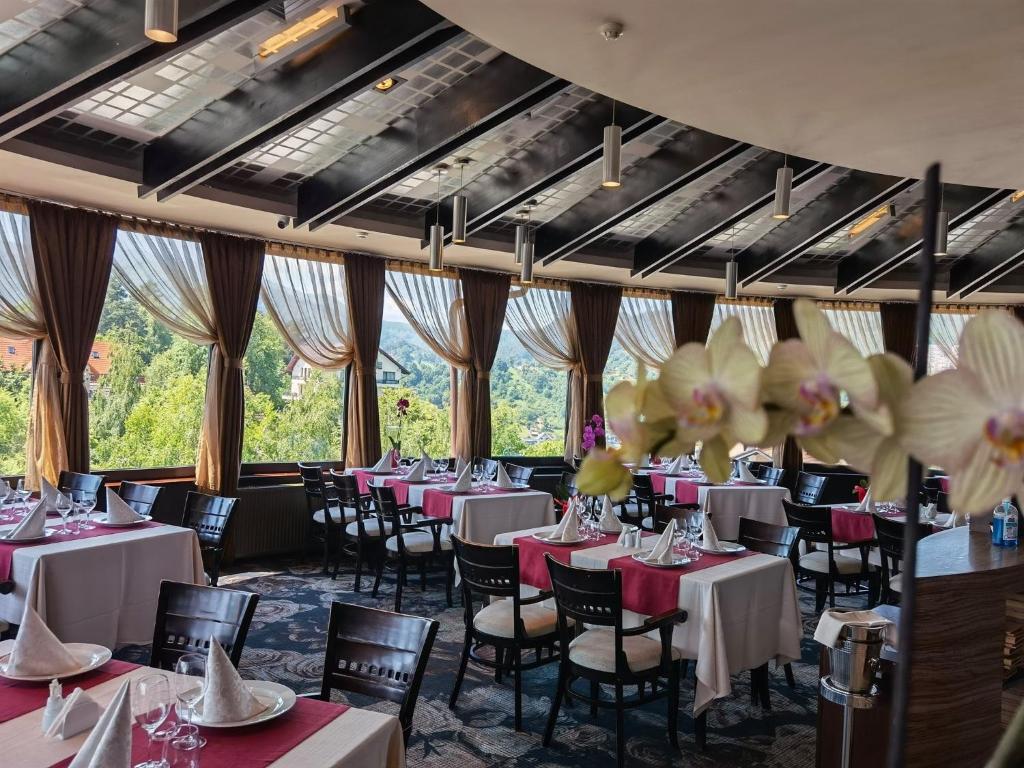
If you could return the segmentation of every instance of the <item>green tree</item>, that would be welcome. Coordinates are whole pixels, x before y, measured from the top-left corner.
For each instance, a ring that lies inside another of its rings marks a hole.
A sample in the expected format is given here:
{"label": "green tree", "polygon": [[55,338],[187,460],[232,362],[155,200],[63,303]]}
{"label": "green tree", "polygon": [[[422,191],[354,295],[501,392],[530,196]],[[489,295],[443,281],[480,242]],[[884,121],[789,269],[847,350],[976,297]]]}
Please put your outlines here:
{"label": "green tree", "polygon": [[342,385],[338,373],[315,370],[306,381],[300,397],[287,402],[281,411],[271,410],[269,398],[261,394],[255,394],[252,413],[247,406],[243,461],[263,461],[329,460],[341,458]]}
{"label": "green tree", "polygon": [[432,456],[450,456],[450,421],[449,410],[440,408],[407,386],[400,387],[383,387],[378,390],[378,401],[380,412],[382,446],[388,447],[391,443],[389,438],[398,438],[389,429],[398,423],[397,414],[397,401],[404,397],[411,402],[406,416],[402,422],[401,444],[403,455],[417,455],[422,449]]}
{"label": "green tree", "polygon": [[142,346],[137,337],[130,333],[124,333],[121,341],[111,341],[111,365],[108,374],[100,383],[90,402],[90,443],[93,465],[112,469],[111,457],[116,445],[124,436],[126,418],[142,396],[142,384],[145,368]]}
{"label": "green tree", "polygon": [[[166,379],[162,386],[157,387],[148,382],[145,393],[126,418],[123,438],[111,452],[111,467],[152,467],[190,465],[196,461],[201,426],[206,384],[206,375],[186,370]],[[154,361],[151,369],[162,361]]]}
{"label": "green tree", "polygon": [[525,423],[517,408],[507,401],[500,401],[496,403],[492,402],[491,416],[492,438],[492,454],[499,456],[510,456],[523,455],[526,446],[523,440],[525,429]]}
{"label": "green tree", "polygon": [[268,315],[262,311],[258,311],[255,316],[252,334],[244,358],[244,372],[246,384],[252,392],[264,394],[268,397],[275,410],[280,410],[284,404],[284,396],[288,389],[287,365],[292,356],[292,352],[287,346]]}

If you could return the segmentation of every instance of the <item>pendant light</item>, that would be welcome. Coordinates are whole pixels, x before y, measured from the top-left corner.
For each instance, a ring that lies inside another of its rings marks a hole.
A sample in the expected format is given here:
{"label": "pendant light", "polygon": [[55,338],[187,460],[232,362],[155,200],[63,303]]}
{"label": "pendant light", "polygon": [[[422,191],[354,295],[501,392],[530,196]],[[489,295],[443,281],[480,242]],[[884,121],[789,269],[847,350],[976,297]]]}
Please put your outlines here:
{"label": "pendant light", "polygon": [[470,158],[463,157],[455,159],[455,164],[460,168],[459,192],[453,196],[453,209],[452,242],[456,244],[464,244],[467,238],[468,204],[467,197],[463,194],[464,186],[464,167],[471,162]]}
{"label": "pendant light", "polygon": [[949,212],[943,209],[943,205],[944,189],[940,193],[940,210],[937,217],[937,224],[936,241],[934,256],[948,256],[948,250]]}
{"label": "pendant light", "polygon": [[726,278],[725,297],[728,299],[736,299],[737,295],[738,281],[738,265],[735,259],[735,253],[733,247],[733,240],[735,229],[730,235],[730,250],[729,259],[726,264]]}
{"label": "pendant light", "polygon": [[793,174],[793,169],[788,166],[788,155],[784,157],[784,164],[777,171],[774,206],[772,219],[783,220],[790,218],[790,197],[792,188]]}
{"label": "pendant light", "polygon": [[527,236],[527,223],[528,210],[521,209],[516,213],[519,220],[515,227],[514,256],[514,263],[520,266],[523,262],[523,258]]}
{"label": "pendant light", "polygon": [[612,115],[611,124],[604,127],[603,142],[602,169],[602,181],[601,186],[605,188],[617,188],[621,186],[621,151],[622,129],[615,122],[616,101],[612,100]]}
{"label": "pendant light", "polygon": [[525,285],[532,284],[533,280],[534,254],[534,249],[533,232],[529,220],[529,209],[527,209],[527,220],[523,226],[525,227],[525,237],[522,248],[521,255],[521,269],[520,282]]}
{"label": "pendant light", "polygon": [[145,0],[144,31],[146,37],[159,43],[172,43],[177,41],[178,23],[178,0]]}
{"label": "pendant light", "polygon": [[437,174],[437,192],[435,210],[435,224],[430,227],[429,240],[429,270],[434,271],[441,271],[443,266],[444,228],[439,222],[439,217],[441,193],[441,177],[448,167],[442,164],[435,167]]}

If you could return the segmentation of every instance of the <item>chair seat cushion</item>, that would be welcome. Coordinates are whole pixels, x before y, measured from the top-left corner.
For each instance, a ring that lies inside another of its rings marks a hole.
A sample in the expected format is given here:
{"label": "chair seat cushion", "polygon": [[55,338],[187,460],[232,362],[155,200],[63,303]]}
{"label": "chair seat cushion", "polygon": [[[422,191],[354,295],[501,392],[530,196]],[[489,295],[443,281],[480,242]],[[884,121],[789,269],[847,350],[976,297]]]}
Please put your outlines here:
{"label": "chair seat cushion", "polygon": [[899,593],[901,592],[901,588],[902,574],[896,574],[890,578],[889,583],[889,588],[893,591]]}
{"label": "chair seat cushion", "polygon": [[[341,524],[343,520],[346,524],[356,520],[356,512],[352,509],[347,509],[343,510],[337,507],[331,507],[330,510],[332,522],[335,524]],[[316,523],[323,525],[325,521],[324,509],[321,509],[314,512],[313,519]]]}
{"label": "chair seat cushion", "polygon": [[[570,643],[569,656],[571,661],[586,668],[609,673],[616,673],[614,631],[609,629],[592,629],[584,632]],[[661,657],[661,643],[647,636],[640,635],[623,637],[623,646],[630,672],[639,673],[659,665]],[[672,660],[680,658],[678,650],[672,647]]]}
{"label": "chair seat cushion", "polygon": [[[380,524],[375,520],[370,520],[364,519],[364,528],[367,536],[376,537],[380,537]],[[348,536],[355,537],[358,535],[358,522],[351,522],[346,525],[345,531]],[[392,531],[392,527],[391,523],[385,521],[383,525],[384,531],[384,535],[391,535]]]}
{"label": "chair seat cushion", "polygon": [[[432,551],[434,546],[434,539],[431,533],[424,531],[409,531],[402,534],[403,542],[407,552],[416,553],[427,553]],[[398,540],[397,536],[392,536],[387,541],[385,546],[389,551],[398,552]],[[451,550],[451,541],[442,537],[440,543],[442,550]]]}
{"label": "chair seat cushion", "polygon": [[646,530],[654,530],[654,519],[651,517],[645,517],[641,522],[641,527]]}
{"label": "chair seat cushion", "polygon": [[[514,638],[515,634],[513,623],[514,613],[512,600],[499,600],[487,605],[474,616],[473,623],[477,630],[497,637]],[[556,632],[557,616],[555,611],[538,604],[520,605],[520,615],[528,637],[538,637]]]}
{"label": "chair seat cushion", "polygon": [[[826,574],[830,573],[828,552],[823,550],[816,550],[800,557],[799,564],[801,568],[820,573]],[[859,558],[847,557],[834,557],[837,571],[843,575],[855,574],[861,571],[862,565]],[[874,565],[868,564],[868,571],[874,570]]]}

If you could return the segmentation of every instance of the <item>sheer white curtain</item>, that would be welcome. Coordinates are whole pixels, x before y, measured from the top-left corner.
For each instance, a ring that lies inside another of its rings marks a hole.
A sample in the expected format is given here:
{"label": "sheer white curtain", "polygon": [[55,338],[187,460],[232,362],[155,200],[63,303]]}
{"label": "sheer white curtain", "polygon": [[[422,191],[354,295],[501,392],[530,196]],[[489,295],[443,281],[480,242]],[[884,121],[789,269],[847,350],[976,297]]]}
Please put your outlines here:
{"label": "sheer white curtain", "polygon": [[419,272],[390,269],[386,274],[386,289],[410,324],[431,349],[450,365],[451,373],[452,455],[470,459],[469,413],[464,372],[471,363],[465,323],[465,317],[460,280],[444,275],[435,276]]}
{"label": "sheer white curtain", "polygon": [[826,307],[822,310],[835,330],[852,342],[859,352],[863,355],[881,354],[885,352],[880,313],[877,309],[859,309],[841,305],[833,307]]}
{"label": "sheer white curtain", "polygon": [[[953,367],[957,364],[958,356],[959,340],[965,326],[974,315],[970,314],[950,313],[933,313],[931,318],[930,335],[930,346],[935,346],[944,360],[934,366],[935,370],[941,370]],[[931,373],[933,367],[931,359],[929,367]]]}
{"label": "sheer white curtain", "polygon": [[615,335],[619,343],[628,354],[650,368],[658,369],[672,354],[676,348],[670,300],[624,296],[621,302]]}
{"label": "sheer white curtain", "polygon": [[749,303],[724,303],[720,301],[715,307],[709,338],[728,317],[735,316],[739,318],[744,332],[744,338],[748,346],[754,351],[762,365],[766,365],[772,347],[777,340],[774,314],[771,306]]}
{"label": "sheer white curtain", "polygon": [[580,353],[571,304],[571,296],[568,291],[530,287],[511,292],[506,314],[506,324],[520,342],[540,364],[553,369],[569,372],[571,385],[567,402],[567,432],[565,442],[565,459],[570,461],[580,453],[581,436],[573,426],[582,423],[583,380],[580,374]]}

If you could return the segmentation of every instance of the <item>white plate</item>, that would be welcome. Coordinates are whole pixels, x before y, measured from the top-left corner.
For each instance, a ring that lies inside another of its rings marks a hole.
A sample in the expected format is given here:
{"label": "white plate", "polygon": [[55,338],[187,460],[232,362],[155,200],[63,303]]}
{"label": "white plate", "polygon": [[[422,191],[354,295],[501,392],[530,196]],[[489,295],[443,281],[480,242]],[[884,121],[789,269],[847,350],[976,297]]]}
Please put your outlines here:
{"label": "white plate", "polygon": [[117,528],[130,527],[152,520],[151,516],[141,516],[141,519],[129,522],[108,522],[105,516],[101,518],[90,521],[98,526],[105,527]]}
{"label": "white plate", "polygon": [[641,552],[632,555],[632,559],[645,565],[650,567],[661,568],[675,568],[685,566],[691,562],[690,558],[679,556],[674,556],[673,562],[668,564],[648,561],[645,558],[649,556],[650,552]]}
{"label": "white plate", "polygon": [[197,704],[195,714],[192,721],[195,725],[212,728],[230,728],[243,727],[271,720],[287,712],[296,704],[296,694],[286,686],[268,681],[245,681],[252,694],[265,706],[264,710],[254,716],[242,721],[223,723],[212,723],[204,722],[202,715],[202,700]]}
{"label": "white plate", "polygon": [[0,676],[13,680],[27,682],[47,682],[55,678],[60,679],[68,678],[91,671],[101,666],[111,659],[112,655],[111,650],[99,645],[84,643],[65,643],[64,646],[76,660],[80,662],[81,667],[64,673],[32,676],[16,675],[7,675],[6,670],[10,653],[0,657]]}
{"label": "white plate", "polygon": [[583,540],[565,542],[560,539],[552,539],[548,538],[550,533],[537,532],[533,534],[533,538],[546,543],[558,546],[571,546],[583,543]]}
{"label": "white plate", "polygon": [[42,541],[56,534],[56,530],[51,528],[47,528],[42,536],[28,538],[10,539],[9,536],[11,531],[0,533],[0,541],[6,543],[15,545],[25,543],[30,543]]}
{"label": "white plate", "polygon": [[719,542],[719,548],[708,548],[698,544],[698,549],[706,554],[721,555],[725,555],[738,554],[744,552],[747,548],[743,545],[731,542]]}

